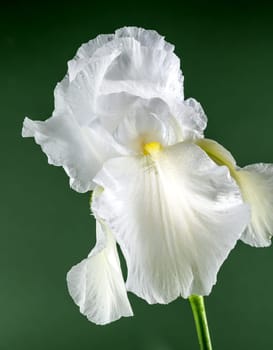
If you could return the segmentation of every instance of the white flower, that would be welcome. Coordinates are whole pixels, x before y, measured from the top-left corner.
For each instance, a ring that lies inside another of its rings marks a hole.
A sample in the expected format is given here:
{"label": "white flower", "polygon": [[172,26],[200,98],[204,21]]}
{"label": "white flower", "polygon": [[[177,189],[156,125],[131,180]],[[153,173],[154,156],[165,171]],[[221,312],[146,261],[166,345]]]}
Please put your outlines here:
{"label": "white flower", "polygon": [[[244,199],[252,206],[253,186],[257,185],[263,200],[254,204],[254,209],[272,208],[272,201],[267,200],[267,187],[272,185],[268,169],[255,167],[236,171],[237,176],[233,179],[233,158],[221,147],[221,160],[217,160],[217,152],[210,152],[209,141],[202,138],[207,120],[200,104],[193,99],[183,100],[183,78],[180,68],[180,61],[173,52],[174,48],[156,32],[130,27],[117,30],[114,35],[102,35],[81,46],[73,60],[68,63],[68,74],[55,88],[55,107],[52,117],[45,122],[33,121],[27,118],[24,122],[23,136],[33,136],[48,157],[49,163],[63,167],[69,176],[71,187],[79,192],[93,191],[92,209],[97,221],[97,244],[88,257],[70,270],[67,277],[69,292],[82,313],[97,324],[104,324],[125,316],[133,315],[127,296],[128,289],[151,303],[169,303],[180,295],[187,299],[191,294],[208,295],[216,281],[217,272],[243,232],[243,239],[252,243],[262,237],[266,242],[272,219],[260,217],[254,213],[250,225],[248,205],[243,202],[237,181],[241,187]],[[128,271],[126,286],[123,279],[116,247],[116,241],[120,246],[126,260]],[[255,232],[263,226],[265,231]]]}

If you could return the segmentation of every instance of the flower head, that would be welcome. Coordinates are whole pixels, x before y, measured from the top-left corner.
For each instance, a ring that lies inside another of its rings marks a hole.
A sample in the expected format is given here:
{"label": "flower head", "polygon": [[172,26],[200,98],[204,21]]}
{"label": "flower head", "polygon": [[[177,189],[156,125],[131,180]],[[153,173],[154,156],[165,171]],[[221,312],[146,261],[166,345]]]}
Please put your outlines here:
{"label": "flower head", "polygon": [[[128,289],[150,303],[168,303],[180,296],[187,298],[192,294],[206,295],[210,293],[220,267],[249,223],[249,207],[244,201],[251,203],[252,194],[242,185],[242,195],[239,187],[245,176],[248,182],[255,182],[251,176],[236,170],[233,160],[227,151],[221,151],[220,162],[216,152],[210,152],[209,141],[202,137],[207,121],[204,111],[198,102],[193,99],[183,100],[183,78],[178,57],[174,53],[174,47],[156,32],[133,27],[125,27],[110,35],[101,35],[80,47],[74,59],[68,63],[68,74],[55,88],[55,107],[52,117],[44,122],[35,121],[25,118],[22,136],[33,136],[46,154],[50,163],[64,168],[70,179],[71,188],[79,192],[94,190],[91,208],[97,221],[97,244],[91,251],[88,257],[70,270],[67,277],[69,292],[82,313],[95,323],[104,324],[125,316],[133,315],[127,295]],[[128,272],[126,286],[123,279],[116,247],[116,241],[120,246],[126,260]],[[248,227],[248,231],[254,232],[262,219],[255,219]]]}

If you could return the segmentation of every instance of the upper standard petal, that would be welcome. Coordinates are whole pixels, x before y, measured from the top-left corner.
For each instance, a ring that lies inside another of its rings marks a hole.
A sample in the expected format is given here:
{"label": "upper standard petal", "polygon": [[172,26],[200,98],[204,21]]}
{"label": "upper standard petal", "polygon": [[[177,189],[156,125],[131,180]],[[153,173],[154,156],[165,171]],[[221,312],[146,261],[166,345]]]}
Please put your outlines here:
{"label": "upper standard petal", "polygon": [[183,100],[183,77],[180,67],[180,61],[173,51],[174,47],[166,42],[163,37],[154,31],[133,27],[127,27],[117,30],[115,34],[101,35],[85,44],[83,44],[77,52],[75,58],[68,62],[68,74],[57,86],[55,90],[55,113],[63,112],[64,108],[71,108],[76,118],[83,122],[89,122],[97,114],[97,98],[101,95],[124,92],[145,98],[161,97],[170,104],[174,99]]}
{"label": "upper standard petal", "polygon": [[168,51],[174,51],[174,45],[171,44],[165,41],[165,38],[158,33],[154,30],[148,30],[141,28],[132,26],[128,26],[116,30],[115,32],[115,36],[119,38],[122,37],[131,37],[135,39],[141,43],[141,45],[148,47],[152,47],[156,49]]}
{"label": "upper standard petal", "polygon": [[101,34],[86,43],[82,44],[80,48],[78,49],[74,58],[68,62],[68,71],[70,82],[74,79],[78,72],[82,70],[85,65],[89,62],[89,59],[93,57],[96,52],[97,56],[98,54],[97,50],[102,47],[106,44],[112,41],[122,38],[132,38],[138,41],[143,46],[147,47],[151,47],[158,50],[174,51],[174,46],[165,41],[163,36],[162,36],[153,30],[147,30],[142,28],[132,27],[124,27],[116,30],[114,34]]}

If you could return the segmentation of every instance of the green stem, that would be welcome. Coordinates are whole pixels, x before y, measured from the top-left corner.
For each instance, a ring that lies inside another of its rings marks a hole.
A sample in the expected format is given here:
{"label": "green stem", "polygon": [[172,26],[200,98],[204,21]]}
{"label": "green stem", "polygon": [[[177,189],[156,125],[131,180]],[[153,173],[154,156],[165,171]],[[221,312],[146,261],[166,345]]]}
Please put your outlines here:
{"label": "green stem", "polygon": [[212,350],[212,348],[209,331],[205,308],[204,300],[202,296],[193,295],[189,297],[189,302],[190,302],[194,318],[200,347],[201,350]]}

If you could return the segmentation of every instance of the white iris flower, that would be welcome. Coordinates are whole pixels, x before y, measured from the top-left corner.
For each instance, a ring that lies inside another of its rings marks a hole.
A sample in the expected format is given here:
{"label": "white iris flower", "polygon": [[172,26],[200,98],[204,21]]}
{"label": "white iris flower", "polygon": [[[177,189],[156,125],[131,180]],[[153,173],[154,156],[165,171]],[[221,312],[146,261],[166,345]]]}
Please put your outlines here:
{"label": "white iris flower", "polygon": [[[151,303],[168,303],[180,296],[187,298],[191,295],[208,295],[216,281],[217,272],[239,238],[256,246],[269,245],[273,220],[270,214],[273,204],[267,189],[272,188],[272,167],[261,165],[250,166],[241,170],[236,167],[234,159],[223,147],[202,137],[207,121],[200,104],[193,99],[183,100],[183,78],[178,57],[173,53],[174,47],[156,32],[133,27],[118,29],[113,35],[101,35],[80,47],[75,58],[68,63],[68,74],[55,88],[55,107],[52,117],[44,122],[24,119],[23,137],[33,137],[47,155],[49,163],[64,168],[70,179],[70,187],[79,192],[94,191],[91,208],[97,220],[97,243],[87,258],[71,269],[67,276],[69,292],[82,313],[97,324],[109,323],[123,316],[132,316],[132,311],[126,292],[130,291]],[[127,262],[128,273],[126,285],[123,278],[116,246],[117,241]],[[252,218],[250,222],[249,205],[244,202],[250,203]]]}

